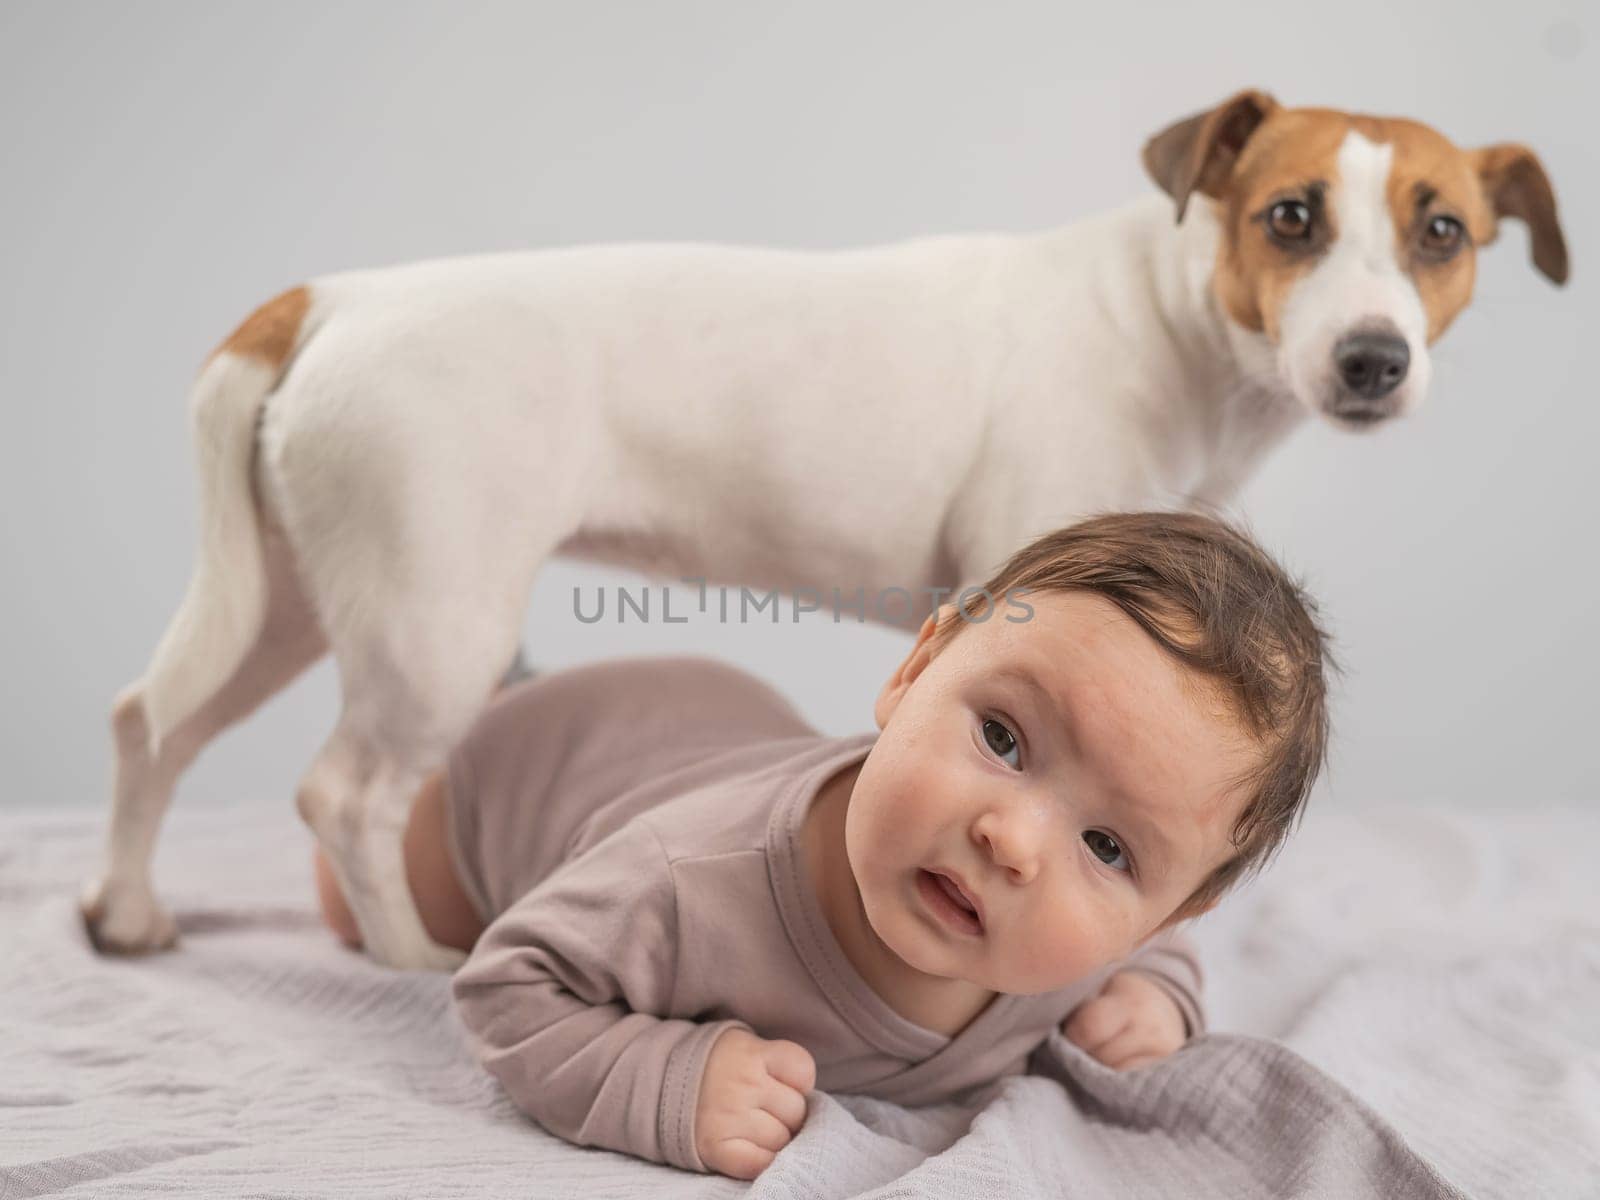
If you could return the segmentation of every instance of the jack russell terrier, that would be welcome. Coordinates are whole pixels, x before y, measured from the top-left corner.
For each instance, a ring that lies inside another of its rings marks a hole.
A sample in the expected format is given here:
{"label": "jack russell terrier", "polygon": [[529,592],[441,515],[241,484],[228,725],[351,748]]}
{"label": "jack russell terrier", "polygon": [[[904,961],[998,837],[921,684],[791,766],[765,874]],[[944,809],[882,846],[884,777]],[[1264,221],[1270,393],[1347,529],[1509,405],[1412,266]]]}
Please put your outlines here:
{"label": "jack russell terrier", "polygon": [[[1095,511],[1225,503],[1267,452],[1310,413],[1346,429],[1368,429],[1417,407],[1429,386],[1429,346],[1470,300],[1477,252],[1508,215],[1528,224],[1534,266],[1558,284],[1569,271],[1553,193],[1536,155],[1518,144],[1465,150],[1413,121],[1285,107],[1251,90],[1160,132],[1144,146],[1144,164],[1163,192],[1106,216],[1043,233],[927,237],[874,248],[819,253],[687,244],[605,245],[452,259],[325,276],[280,295],[251,315],[202,366],[191,399],[201,491],[200,546],[190,586],[143,676],[119,694],[112,709],[116,770],[106,866],[79,901],[92,942],[103,951],[142,952],[172,945],[177,929],[150,886],[152,845],[178,776],[206,744],[332,649],[341,676],[342,714],[298,786],[297,807],[324,849],[370,953],[393,966],[451,968],[461,957],[429,939],[408,893],[400,838],[419,785],[467,728],[514,656],[536,568],[558,552],[665,574],[799,591],[905,588],[920,596],[978,581],[1029,539]],[[916,629],[933,600],[893,623]]]}

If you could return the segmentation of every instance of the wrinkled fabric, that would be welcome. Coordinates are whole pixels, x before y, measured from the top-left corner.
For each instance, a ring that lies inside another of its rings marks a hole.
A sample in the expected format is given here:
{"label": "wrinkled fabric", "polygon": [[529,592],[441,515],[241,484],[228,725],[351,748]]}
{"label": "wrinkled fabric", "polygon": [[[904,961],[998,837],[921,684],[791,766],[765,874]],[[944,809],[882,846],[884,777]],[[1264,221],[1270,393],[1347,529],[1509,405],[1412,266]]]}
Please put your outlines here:
{"label": "wrinkled fabric", "polygon": [[569,1144],[527,1120],[469,1054],[442,974],[391,971],[339,946],[315,916],[310,837],[283,796],[229,804],[179,797],[156,855],[156,883],[182,931],[178,949],[135,961],[100,958],[90,950],[74,907],[79,884],[98,867],[105,817],[96,806],[0,811],[0,1197],[391,1199],[396,1196],[614,1197],[647,1200],[944,1197],[1382,1200],[1442,1194],[1411,1159],[1421,1159],[1473,1200],[1600,1197],[1600,873],[1593,870],[1600,834],[1594,806],[1517,804],[1490,810],[1394,802],[1314,807],[1269,872],[1194,925],[1206,964],[1210,1029],[1162,1064],[1119,1076],[1058,1045],[1065,1073],[1013,1076],[969,1104],[913,1108],[860,1096],[813,1092],[805,1127],[753,1186]]}

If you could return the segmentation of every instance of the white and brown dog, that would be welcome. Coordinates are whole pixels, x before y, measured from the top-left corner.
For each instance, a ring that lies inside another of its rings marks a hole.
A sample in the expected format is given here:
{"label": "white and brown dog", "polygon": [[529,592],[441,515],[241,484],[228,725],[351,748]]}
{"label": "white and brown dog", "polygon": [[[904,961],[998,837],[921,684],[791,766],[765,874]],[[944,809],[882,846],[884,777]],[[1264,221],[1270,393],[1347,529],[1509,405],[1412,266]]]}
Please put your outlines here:
{"label": "white and brown dog", "polygon": [[101,949],[134,953],[172,944],[176,928],[150,887],[152,845],[178,775],[217,731],[242,718],[331,648],[341,673],[342,715],[298,787],[298,807],[326,851],[371,953],[396,967],[450,966],[460,957],[429,940],[406,890],[400,836],[419,783],[467,728],[514,653],[534,572],[558,551],[663,573],[795,591],[903,587],[920,596],[978,581],[1028,539],[1093,511],[1225,502],[1268,450],[1309,413],[1348,428],[1372,427],[1421,403],[1429,381],[1429,347],[1470,299],[1476,253],[1507,215],[1528,223],[1535,266],[1559,284],[1568,264],[1552,191],[1534,154],[1513,144],[1467,152],[1415,122],[1284,107],[1253,90],[1164,130],[1144,147],[1145,165],[1165,192],[1098,219],[1043,233],[937,237],[821,254],[698,245],[613,245],[444,260],[323,277],[275,298],[245,321],[204,365],[191,397],[202,492],[201,545],[191,585],[145,674],[117,697],[112,715],[117,761],[107,866],[81,899],[90,936]]}

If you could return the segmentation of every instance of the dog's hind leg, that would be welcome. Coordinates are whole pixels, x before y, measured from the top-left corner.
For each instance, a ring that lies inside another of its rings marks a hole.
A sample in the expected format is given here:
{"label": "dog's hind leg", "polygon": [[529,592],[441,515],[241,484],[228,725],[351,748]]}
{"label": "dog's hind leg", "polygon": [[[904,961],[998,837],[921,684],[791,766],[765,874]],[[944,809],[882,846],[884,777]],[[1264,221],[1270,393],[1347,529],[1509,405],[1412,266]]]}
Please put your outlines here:
{"label": "dog's hind leg", "polygon": [[[103,872],[85,887],[79,904],[91,942],[102,952],[140,953],[169,947],[176,939],[175,924],[155,896],[150,879],[150,863],[158,830],[180,775],[217,733],[245,717],[316,661],[326,649],[326,641],[296,579],[290,551],[280,532],[263,529],[261,543],[267,594],[264,621],[239,666],[190,714],[163,737],[156,752],[151,754],[143,678],[127,686],[115,699],[111,720],[114,738],[115,770],[112,811]],[[203,655],[205,649],[195,645],[185,652]]]}
{"label": "dog's hind leg", "polygon": [[356,921],[366,950],[381,963],[400,968],[451,969],[463,960],[460,951],[437,944],[427,935],[410,892],[404,868],[403,835],[413,802],[426,775],[445,759],[494,690],[517,641],[521,612],[515,607],[388,595],[380,612],[334,639],[345,703],[337,726],[308,769],[296,794],[299,811],[316,835]]}

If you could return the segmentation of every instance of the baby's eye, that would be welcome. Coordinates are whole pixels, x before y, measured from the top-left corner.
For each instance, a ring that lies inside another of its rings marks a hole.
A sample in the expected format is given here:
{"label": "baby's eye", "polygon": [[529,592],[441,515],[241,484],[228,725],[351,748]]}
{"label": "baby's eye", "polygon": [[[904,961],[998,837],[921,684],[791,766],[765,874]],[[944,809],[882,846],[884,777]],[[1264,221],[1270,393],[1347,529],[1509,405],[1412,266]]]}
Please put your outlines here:
{"label": "baby's eye", "polygon": [[[1107,865],[1119,870],[1131,870],[1131,865],[1116,839],[1101,831],[1091,830],[1085,832],[1083,836],[1085,842],[1096,856]],[[1123,865],[1117,865],[1119,859]]]}
{"label": "baby's eye", "polygon": [[[1020,770],[1020,748],[1015,737],[1005,724],[991,718],[985,720],[982,727],[984,739],[990,750],[1014,769]],[[1017,762],[1011,759],[1011,755],[1017,755]]]}

